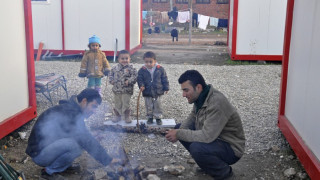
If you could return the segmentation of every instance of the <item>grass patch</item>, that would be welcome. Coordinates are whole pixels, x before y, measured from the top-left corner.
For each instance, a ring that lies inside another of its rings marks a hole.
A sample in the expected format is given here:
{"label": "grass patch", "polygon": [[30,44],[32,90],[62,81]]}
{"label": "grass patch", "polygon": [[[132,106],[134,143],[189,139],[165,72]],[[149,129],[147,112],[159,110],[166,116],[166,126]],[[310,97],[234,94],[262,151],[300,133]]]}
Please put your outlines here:
{"label": "grass patch", "polygon": [[255,60],[257,61],[253,60],[248,61],[244,60],[232,60],[229,58],[226,63],[228,65],[280,65],[283,63],[280,61],[263,61],[259,60],[261,61]]}

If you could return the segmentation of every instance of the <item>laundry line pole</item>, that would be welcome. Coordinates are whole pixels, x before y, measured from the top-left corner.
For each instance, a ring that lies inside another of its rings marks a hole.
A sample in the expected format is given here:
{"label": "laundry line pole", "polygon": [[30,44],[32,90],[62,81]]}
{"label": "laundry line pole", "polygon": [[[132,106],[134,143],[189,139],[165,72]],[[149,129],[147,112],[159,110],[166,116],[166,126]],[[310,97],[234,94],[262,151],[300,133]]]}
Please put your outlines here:
{"label": "laundry line pole", "polygon": [[170,0],[170,11],[174,10],[173,9],[173,7],[172,0]]}
{"label": "laundry line pole", "polygon": [[189,0],[188,2],[189,12],[190,12],[189,19],[190,17],[189,24],[189,46],[191,43],[192,29],[192,0]]}

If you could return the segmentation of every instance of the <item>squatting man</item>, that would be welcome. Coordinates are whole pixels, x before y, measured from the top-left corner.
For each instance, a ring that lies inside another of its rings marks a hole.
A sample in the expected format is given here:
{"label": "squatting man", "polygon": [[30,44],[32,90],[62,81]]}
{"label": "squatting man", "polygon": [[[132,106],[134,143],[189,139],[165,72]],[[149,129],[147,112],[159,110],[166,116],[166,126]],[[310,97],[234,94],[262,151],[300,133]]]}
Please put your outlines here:
{"label": "squatting man", "polygon": [[81,155],[83,150],[85,150],[100,163],[104,165],[119,163],[120,159],[111,158],[105,150],[91,134],[86,127],[84,120],[85,118],[89,118],[96,110],[101,103],[102,99],[98,91],[94,89],[87,88],[76,96],[72,96],[69,100],[61,100],[59,105],[49,108],[40,115],[32,130],[30,135],[26,152],[38,166],[44,167],[41,172],[41,177],[47,179],[64,179],[59,173],[68,170],[73,170],[77,167],[73,163],[74,160]]}
{"label": "squatting man", "polygon": [[202,75],[197,70],[188,70],[182,74],[178,80],[179,83],[183,92],[183,97],[187,98],[189,104],[194,104],[191,112],[185,121],[178,125],[174,129],[167,131],[166,138],[169,141],[174,143],[179,140],[182,145],[188,150],[200,168],[210,175],[216,180],[229,179],[234,178],[234,174],[230,165],[235,163],[243,156],[245,145],[245,136],[240,117],[237,111],[230,103],[224,95],[209,84],[207,85]]}

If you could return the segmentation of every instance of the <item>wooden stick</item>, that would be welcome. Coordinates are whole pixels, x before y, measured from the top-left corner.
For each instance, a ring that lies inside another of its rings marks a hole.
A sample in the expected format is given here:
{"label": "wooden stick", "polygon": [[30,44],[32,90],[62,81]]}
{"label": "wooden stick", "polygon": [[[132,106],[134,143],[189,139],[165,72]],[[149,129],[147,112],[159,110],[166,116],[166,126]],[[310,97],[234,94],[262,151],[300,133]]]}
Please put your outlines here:
{"label": "wooden stick", "polygon": [[139,110],[140,98],[142,91],[141,89],[140,89],[137,101],[137,128],[140,133],[141,133],[140,127],[139,124]]}

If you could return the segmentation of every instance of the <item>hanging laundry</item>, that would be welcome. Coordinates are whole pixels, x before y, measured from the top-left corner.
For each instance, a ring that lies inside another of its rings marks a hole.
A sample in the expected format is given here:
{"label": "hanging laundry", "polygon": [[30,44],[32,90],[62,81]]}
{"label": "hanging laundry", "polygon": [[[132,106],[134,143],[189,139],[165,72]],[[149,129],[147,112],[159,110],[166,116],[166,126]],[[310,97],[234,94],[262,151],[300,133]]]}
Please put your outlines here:
{"label": "hanging laundry", "polygon": [[171,18],[175,21],[176,21],[178,14],[178,12],[176,11],[172,11],[168,12],[169,19],[170,18]]}
{"label": "hanging laundry", "polygon": [[213,26],[218,27],[218,23],[219,19],[214,17],[210,17],[210,26]]}
{"label": "hanging laundry", "polygon": [[182,23],[187,23],[185,22],[190,21],[190,12],[188,11],[184,11],[182,12],[178,12],[177,22]]}
{"label": "hanging laundry", "polygon": [[206,30],[209,20],[210,17],[208,16],[203,15],[199,14],[198,15],[198,19],[199,25],[197,26],[201,29]]}
{"label": "hanging laundry", "polygon": [[164,11],[166,12],[161,12],[161,15],[162,23],[166,23],[170,21],[169,20],[168,12]]}
{"label": "hanging laundry", "polygon": [[142,18],[145,19],[146,19],[147,11],[142,11]]}
{"label": "hanging laundry", "polygon": [[228,19],[219,19],[218,26],[219,27],[228,27]]}
{"label": "hanging laundry", "polygon": [[192,18],[192,27],[198,27],[198,14],[197,13],[193,13]]}

